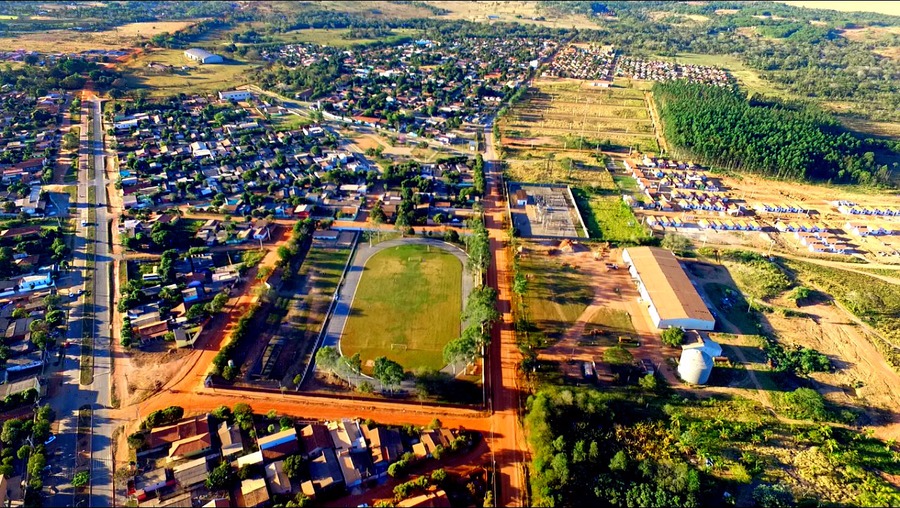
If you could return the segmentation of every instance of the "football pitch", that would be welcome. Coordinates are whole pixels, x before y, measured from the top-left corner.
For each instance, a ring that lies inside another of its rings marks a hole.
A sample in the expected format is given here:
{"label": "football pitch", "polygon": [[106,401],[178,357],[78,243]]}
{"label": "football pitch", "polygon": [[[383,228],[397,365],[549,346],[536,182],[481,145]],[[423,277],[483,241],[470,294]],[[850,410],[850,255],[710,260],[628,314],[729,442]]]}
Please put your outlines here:
{"label": "football pitch", "polygon": [[442,351],[445,344],[459,335],[462,300],[462,263],[450,252],[433,246],[409,244],[389,248],[375,254],[367,262],[354,296],[349,316],[340,341],[342,354],[348,357],[360,352],[365,373],[371,373],[371,366],[367,367],[367,363],[382,355],[400,363],[408,371],[423,367],[438,369],[444,366]]}

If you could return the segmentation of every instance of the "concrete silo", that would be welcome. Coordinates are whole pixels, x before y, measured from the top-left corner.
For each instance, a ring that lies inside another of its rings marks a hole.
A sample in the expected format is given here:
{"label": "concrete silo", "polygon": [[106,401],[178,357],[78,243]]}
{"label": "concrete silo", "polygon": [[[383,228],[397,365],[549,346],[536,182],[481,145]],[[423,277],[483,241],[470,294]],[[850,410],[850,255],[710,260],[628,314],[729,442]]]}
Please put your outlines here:
{"label": "concrete silo", "polygon": [[714,364],[713,358],[702,349],[698,348],[683,349],[678,368],[679,375],[685,382],[693,384],[706,384]]}

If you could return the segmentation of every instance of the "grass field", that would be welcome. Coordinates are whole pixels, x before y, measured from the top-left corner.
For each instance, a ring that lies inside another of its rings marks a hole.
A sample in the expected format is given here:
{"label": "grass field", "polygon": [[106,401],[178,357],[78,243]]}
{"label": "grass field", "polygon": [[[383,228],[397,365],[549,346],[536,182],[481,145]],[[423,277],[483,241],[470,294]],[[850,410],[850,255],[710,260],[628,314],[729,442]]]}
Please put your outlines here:
{"label": "grass field", "polygon": [[149,40],[153,36],[163,32],[173,33],[195,24],[201,20],[186,20],[182,21],[160,21],[131,23],[100,32],[83,32],[68,30],[50,30],[17,34],[13,37],[2,38],[4,47],[10,49],[26,49],[34,51],[51,53],[62,52],[77,52],[95,49],[102,49],[106,50],[130,48]]}
{"label": "grass field", "polygon": [[504,146],[512,150],[592,150],[601,145],[611,144],[626,148],[632,146],[645,151],[657,151],[655,136],[644,96],[644,91],[620,80],[615,87],[607,89],[592,88],[577,80],[558,81],[536,81],[522,102],[516,105],[501,122]]}
{"label": "grass field", "polygon": [[[588,29],[597,28],[598,24],[585,16],[574,15],[556,16],[539,7],[538,2],[518,1],[494,1],[490,2],[450,1],[432,1],[428,3],[452,12],[442,17],[446,19],[461,19],[476,22],[487,22],[492,21],[525,23],[557,28],[567,28]],[[496,16],[496,19],[488,20],[487,15]]]}
{"label": "grass field", "polygon": [[641,224],[640,220],[636,218],[632,210],[617,193],[601,193],[593,192],[583,189],[573,189],[573,193],[591,237],[615,243],[638,243],[646,239],[650,238],[651,234],[648,228]]}
{"label": "grass field", "polygon": [[[520,268],[525,275],[530,276],[528,290],[524,298],[525,310],[529,321],[550,336],[555,336],[570,327],[584,311],[593,298],[594,292],[591,282],[577,267],[565,263],[557,258],[536,254],[522,257],[520,261]],[[608,322],[607,315],[598,315],[596,324],[601,325]]]}
{"label": "grass field", "polygon": [[[184,57],[183,50],[160,49],[145,52],[129,62],[123,70],[130,88],[146,88],[152,96],[167,96],[187,91],[192,92],[210,92],[230,88],[243,83],[248,79],[247,74],[255,67],[244,60],[226,58],[224,63],[201,65]],[[179,70],[172,73],[149,73],[147,67],[150,61],[175,67]],[[181,66],[189,66],[189,70],[180,70]]]}
{"label": "grass field", "polygon": [[[605,190],[615,190],[616,187],[608,170],[591,155],[582,152],[560,151],[553,152],[553,158],[548,161],[547,153],[519,150],[510,155],[518,158],[508,160],[507,167],[507,172],[511,180],[522,182],[563,182],[575,186],[585,186]],[[570,168],[567,164],[566,159],[571,159],[573,163]]]}
{"label": "grass field", "polygon": [[376,253],[367,263],[354,297],[351,311],[341,341],[342,355],[349,356],[359,352],[365,368],[367,362],[383,355],[399,363],[408,370],[424,367],[439,369],[444,366],[442,350],[446,343],[459,336],[462,293],[462,265],[454,255],[444,250],[418,245],[401,245]]}

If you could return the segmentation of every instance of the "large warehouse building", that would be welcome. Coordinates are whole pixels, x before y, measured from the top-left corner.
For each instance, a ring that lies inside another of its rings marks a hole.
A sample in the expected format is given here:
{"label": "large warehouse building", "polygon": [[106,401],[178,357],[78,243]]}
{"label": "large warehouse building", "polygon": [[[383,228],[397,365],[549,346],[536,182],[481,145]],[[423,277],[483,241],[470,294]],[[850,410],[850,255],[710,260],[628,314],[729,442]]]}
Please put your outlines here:
{"label": "large warehouse building", "polygon": [[639,291],[657,328],[679,327],[684,329],[703,330],[710,331],[714,329],[715,320],[672,252],[664,249],[652,247],[626,248],[623,254],[624,261],[628,264],[631,275],[636,279]]}
{"label": "large warehouse building", "polygon": [[192,48],[185,51],[184,53],[185,57],[191,60],[199,62],[203,64],[218,63],[223,63],[223,58],[219,55],[213,54],[201,49]]}

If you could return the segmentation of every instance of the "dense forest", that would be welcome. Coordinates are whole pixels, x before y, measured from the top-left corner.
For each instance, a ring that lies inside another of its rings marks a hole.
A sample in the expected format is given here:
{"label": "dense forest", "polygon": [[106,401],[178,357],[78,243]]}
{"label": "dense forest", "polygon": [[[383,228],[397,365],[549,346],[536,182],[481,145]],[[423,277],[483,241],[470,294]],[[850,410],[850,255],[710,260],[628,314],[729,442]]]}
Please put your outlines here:
{"label": "dense forest", "polygon": [[[697,506],[717,503],[709,489],[710,485],[696,468],[687,462],[676,450],[671,439],[661,439],[667,432],[660,426],[629,421],[613,411],[610,402],[616,402],[597,390],[544,389],[530,398],[525,424],[533,456],[532,487],[533,505],[538,506]],[[628,444],[636,440],[642,441],[642,446],[629,448]]]}
{"label": "dense forest", "polygon": [[[900,473],[892,446],[857,432],[824,422],[835,420],[830,407],[815,391],[804,387],[778,395],[790,401],[792,414],[799,415],[813,409],[821,413],[824,421],[784,425],[758,403],[738,397],[725,399],[707,398],[698,401],[665,391],[650,377],[641,379],[641,388],[596,390],[591,388],[545,387],[529,398],[525,425],[533,456],[530,478],[532,506],[629,506],[652,507],[754,505],[763,507],[810,506],[898,506],[900,495],[882,476]],[[777,448],[794,451],[788,459],[773,451]]]}
{"label": "dense forest", "polygon": [[841,128],[835,120],[811,108],[794,108],[777,102],[749,101],[739,92],[678,81],[654,84],[653,90],[667,141],[676,148],[677,157],[698,158],[708,164],[728,169],[752,171],[775,178],[824,180],[868,184],[889,184],[890,167],[876,164],[875,151],[879,148],[873,140],[863,141]]}

